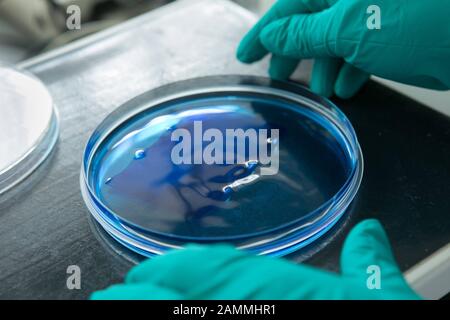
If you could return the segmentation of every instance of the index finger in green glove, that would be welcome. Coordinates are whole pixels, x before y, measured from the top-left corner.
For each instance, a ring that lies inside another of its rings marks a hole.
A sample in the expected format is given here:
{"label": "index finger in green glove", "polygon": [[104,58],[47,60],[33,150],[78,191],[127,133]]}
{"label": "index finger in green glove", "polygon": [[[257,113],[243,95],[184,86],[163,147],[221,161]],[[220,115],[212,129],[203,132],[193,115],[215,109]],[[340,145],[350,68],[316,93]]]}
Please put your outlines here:
{"label": "index finger in green glove", "polygon": [[[284,59],[316,58],[313,69],[310,86],[312,91],[327,97],[331,96],[335,92],[338,97],[344,98],[348,98],[355,94],[369,78],[369,74],[360,70],[338,58],[339,54],[333,50],[335,50],[333,43],[334,39],[329,31],[332,27],[334,20],[334,10],[325,10],[312,14],[299,14],[279,19],[265,26],[260,33],[260,40],[264,47],[273,54],[273,57],[284,57]],[[274,74],[272,64],[269,73],[273,79],[284,79]],[[289,73],[285,72],[283,76]]]}
{"label": "index finger in green glove", "polygon": [[[319,11],[329,6],[335,0],[301,0],[297,1],[287,0],[279,0],[272,7],[246,35],[240,43],[237,52],[237,58],[244,63],[251,63],[259,60],[269,53],[267,49],[262,44],[260,38],[261,31],[269,24],[274,21],[294,14]],[[274,54],[271,59],[269,70],[269,74],[273,79],[283,80],[287,79],[295,70],[300,61],[299,59],[294,59],[280,55]]]}
{"label": "index finger in green glove", "polygon": [[[335,0],[310,1],[306,0],[292,1],[281,0],[277,2],[247,34],[240,43],[237,53],[238,60],[247,63],[251,63],[264,57],[269,51],[265,48],[260,39],[261,33],[266,26],[279,19],[300,13],[306,13],[317,12],[326,9],[336,2]],[[325,58],[315,60],[310,85],[312,91],[327,97],[331,96],[335,92],[339,97],[346,98],[352,96],[368,79],[369,75],[346,64],[341,70],[342,63],[341,59]],[[282,56],[284,55],[273,54],[270,62],[269,73],[271,78],[279,80],[287,80],[295,70],[301,59]]]}
{"label": "index finger in green glove", "polygon": [[259,39],[260,33],[267,25],[276,20],[296,13],[309,12],[303,1],[280,0],[276,2],[262,18],[258,22],[245,36],[242,40],[237,51],[237,56],[240,61],[248,63],[254,62],[263,58],[268,52]]}

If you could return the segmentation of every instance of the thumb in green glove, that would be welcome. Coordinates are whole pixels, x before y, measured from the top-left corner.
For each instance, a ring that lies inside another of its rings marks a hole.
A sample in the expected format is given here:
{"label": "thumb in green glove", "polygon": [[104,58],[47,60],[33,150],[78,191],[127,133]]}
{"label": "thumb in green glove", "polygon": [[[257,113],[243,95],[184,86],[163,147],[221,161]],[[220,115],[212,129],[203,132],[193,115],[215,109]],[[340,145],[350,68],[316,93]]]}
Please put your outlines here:
{"label": "thumb in green glove", "polygon": [[[341,258],[341,274],[332,273],[303,265],[297,265],[283,259],[251,255],[225,245],[205,246],[191,246],[182,250],[175,250],[161,256],[148,260],[133,268],[128,274],[124,284],[115,285],[105,290],[94,293],[91,299],[415,299],[419,298],[407,285],[393,258],[386,235],[378,221],[374,220],[366,220],[357,225],[350,233],[345,242]],[[376,274],[370,274],[374,268]],[[379,278],[372,281],[371,277]]]}
{"label": "thumb in green glove", "polygon": [[[305,58],[316,58],[311,81],[311,89],[317,93],[328,96],[335,92],[339,97],[348,98],[358,91],[371,74],[401,82],[433,89],[445,90],[450,88],[450,29],[448,22],[450,14],[450,3],[445,0],[400,0],[396,1],[382,0],[373,1],[365,0],[279,0],[243,39],[238,49],[237,56],[242,62],[251,63],[260,59],[270,52],[272,57],[269,73],[273,78],[284,79],[289,77],[296,67],[295,61]],[[371,13],[370,9],[375,4],[380,10],[380,29],[370,29],[367,22]]]}

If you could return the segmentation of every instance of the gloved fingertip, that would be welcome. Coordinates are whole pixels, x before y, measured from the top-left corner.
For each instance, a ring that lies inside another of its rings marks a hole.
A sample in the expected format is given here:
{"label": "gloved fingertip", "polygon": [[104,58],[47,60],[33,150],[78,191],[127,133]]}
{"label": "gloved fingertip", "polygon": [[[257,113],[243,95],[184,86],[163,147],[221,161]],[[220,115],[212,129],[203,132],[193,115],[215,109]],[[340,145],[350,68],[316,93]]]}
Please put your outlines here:
{"label": "gloved fingertip", "polygon": [[360,222],[352,229],[347,237],[346,242],[348,244],[348,248],[353,248],[354,246],[358,246],[362,245],[366,246],[370,245],[379,247],[387,247],[390,251],[390,246],[388,238],[384,229],[379,220],[371,218],[373,219],[367,219]]}
{"label": "gloved fingertip", "polygon": [[369,234],[374,237],[380,239],[380,235],[383,239],[383,240],[387,240],[387,237],[385,233],[384,229],[379,220],[374,218],[369,218],[371,219],[366,219],[358,223],[352,230],[349,235],[349,237],[358,237],[365,236]]}
{"label": "gloved fingertip", "polygon": [[340,98],[345,100],[351,98],[359,91],[360,87],[356,88],[349,88],[348,86],[337,85],[334,89],[335,95]]}
{"label": "gloved fingertip", "polygon": [[315,58],[314,61],[313,68],[311,76],[310,85],[310,89],[317,94],[328,98],[332,96],[336,79],[340,69],[342,63],[341,59],[337,58]]}
{"label": "gloved fingertip", "polygon": [[396,263],[392,253],[388,238],[380,222],[375,219],[368,219],[359,223],[351,230],[344,243],[344,244],[341,256],[341,267],[343,272],[349,274],[357,275],[362,277],[365,276],[367,267],[371,265],[383,265],[391,270],[397,271]]}
{"label": "gloved fingertip", "polygon": [[290,73],[287,73],[277,67],[275,67],[271,65],[269,68],[268,73],[270,78],[276,80],[282,81],[286,80],[290,77]]}
{"label": "gloved fingertip", "polygon": [[330,83],[331,79],[323,79],[323,78],[316,75],[313,75],[310,81],[310,82],[309,86],[311,91],[319,95],[324,97],[329,98],[333,95],[333,83]]}
{"label": "gloved fingertip", "polygon": [[272,55],[269,70],[269,75],[272,79],[284,81],[289,79],[292,74],[293,74],[297,67],[300,62],[298,59],[294,59],[276,55]]}
{"label": "gloved fingertip", "polygon": [[333,94],[333,91],[327,88],[327,87],[315,85],[310,84],[310,90],[316,94],[326,98],[330,98]]}
{"label": "gloved fingertip", "polygon": [[315,93],[319,95],[324,97],[329,98],[332,96],[333,92],[333,84],[328,83],[328,79],[322,79],[316,76],[311,77],[310,86],[310,90]]}
{"label": "gloved fingertip", "polygon": [[245,49],[241,49],[241,47],[238,47],[236,54],[236,58],[241,62],[244,63],[249,64],[255,61],[255,60],[253,57],[249,56],[247,51]]}
{"label": "gloved fingertip", "polygon": [[378,277],[379,289],[380,298],[391,299],[420,299],[420,297],[409,287],[402,274],[393,255],[387,234],[379,221],[375,219],[369,219],[361,222],[354,227],[346,238],[341,256],[341,270],[343,275],[349,277],[365,290],[371,290],[368,284],[374,277]]}
{"label": "gloved fingertip", "polygon": [[283,81],[285,81],[290,77],[283,74],[278,72],[279,71],[273,71],[270,67],[268,73],[270,78],[274,80]]}
{"label": "gloved fingertip", "polygon": [[370,74],[367,73],[353,66],[348,63],[345,63],[340,72],[337,78],[334,89],[336,96],[342,99],[348,99],[354,96],[370,78]]}
{"label": "gloved fingertip", "polygon": [[260,42],[257,35],[256,37],[252,35],[246,35],[241,41],[236,51],[236,58],[243,63],[249,64],[257,61],[263,58],[268,52]]}

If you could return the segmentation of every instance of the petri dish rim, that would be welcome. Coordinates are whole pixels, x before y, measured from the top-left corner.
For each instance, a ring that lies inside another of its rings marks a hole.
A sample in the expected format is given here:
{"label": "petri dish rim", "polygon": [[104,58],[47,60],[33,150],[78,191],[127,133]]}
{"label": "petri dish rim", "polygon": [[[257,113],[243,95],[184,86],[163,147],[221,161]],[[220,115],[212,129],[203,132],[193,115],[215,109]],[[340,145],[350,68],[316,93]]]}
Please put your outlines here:
{"label": "petri dish rim", "polygon": [[33,145],[24,153],[13,162],[6,167],[0,170],[0,196],[2,196],[19,184],[34,172],[48,157],[54,149],[58,139],[60,129],[59,120],[59,114],[52,97],[50,93],[40,79],[28,71],[12,66],[6,65],[0,63],[0,68],[4,68],[9,70],[9,72],[14,72],[22,77],[27,77],[28,81],[32,81],[34,88],[47,97],[51,103],[51,114],[45,129],[35,141]]}
{"label": "petri dish rim", "polygon": [[[83,197],[95,219],[110,233],[115,233],[114,238],[123,238],[121,242],[132,241],[142,242],[148,245],[156,245],[160,239],[161,248],[180,247],[169,243],[174,240],[205,242],[246,240],[278,232],[276,239],[288,236],[298,239],[300,235],[311,238],[317,234],[322,234],[337,222],[355,196],[361,182],[363,170],[363,159],[361,150],[352,126],[344,114],[330,101],[314,94],[307,89],[297,84],[274,81],[266,78],[249,76],[212,76],[185,80],[154,89],[131,100],[115,110],[101,122],[87,142],[81,168],[80,181]],[[89,182],[89,172],[93,157],[107,137],[126,122],[145,111],[169,102],[174,102],[178,99],[199,97],[208,94],[239,94],[245,93],[271,95],[277,99],[281,98],[296,102],[315,111],[332,123],[346,141],[347,155],[354,161],[354,165],[345,182],[335,195],[311,212],[304,216],[278,227],[253,233],[236,236],[207,237],[203,238],[174,235],[153,231],[145,230],[119,217],[98,198]],[[305,230],[299,234],[289,229],[319,213],[319,218],[322,225],[314,230]],[[267,248],[267,244],[275,239],[269,237],[259,249]],[[251,244],[240,244],[242,248],[250,249],[255,246]],[[146,241],[147,237],[155,237],[150,239],[150,243]],[[295,244],[291,242],[288,246],[292,248]]]}

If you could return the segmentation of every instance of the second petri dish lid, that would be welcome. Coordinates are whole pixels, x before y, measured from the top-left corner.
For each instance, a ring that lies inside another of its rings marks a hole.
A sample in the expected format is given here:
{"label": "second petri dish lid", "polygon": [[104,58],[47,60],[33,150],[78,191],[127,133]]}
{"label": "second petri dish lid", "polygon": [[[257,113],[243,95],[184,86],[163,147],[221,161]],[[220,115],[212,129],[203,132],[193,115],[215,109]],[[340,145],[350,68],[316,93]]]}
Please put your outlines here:
{"label": "second petri dish lid", "polygon": [[51,95],[42,83],[32,75],[16,69],[0,65],[0,186],[0,195],[4,193],[16,185],[30,174],[43,162],[55,145],[58,134],[58,124]]}
{"label": "second petri dish lid", "polygon": [[159,254],[170,248],[179,247],[188,242],[228,242],[257,253],[279,255],[286,254],[312,241],[332,226],[344,212],[356,193],[362,176],[362,156],[354,131],[346,118],[334,105],[299,86],[251,77],[210,77],[181,82],[154,90],[129,102],[110,115],[96,130],[88,143],[84,156],[81,185],[84,198],[92,214],[111,235],[130,248],[145,255]]}

